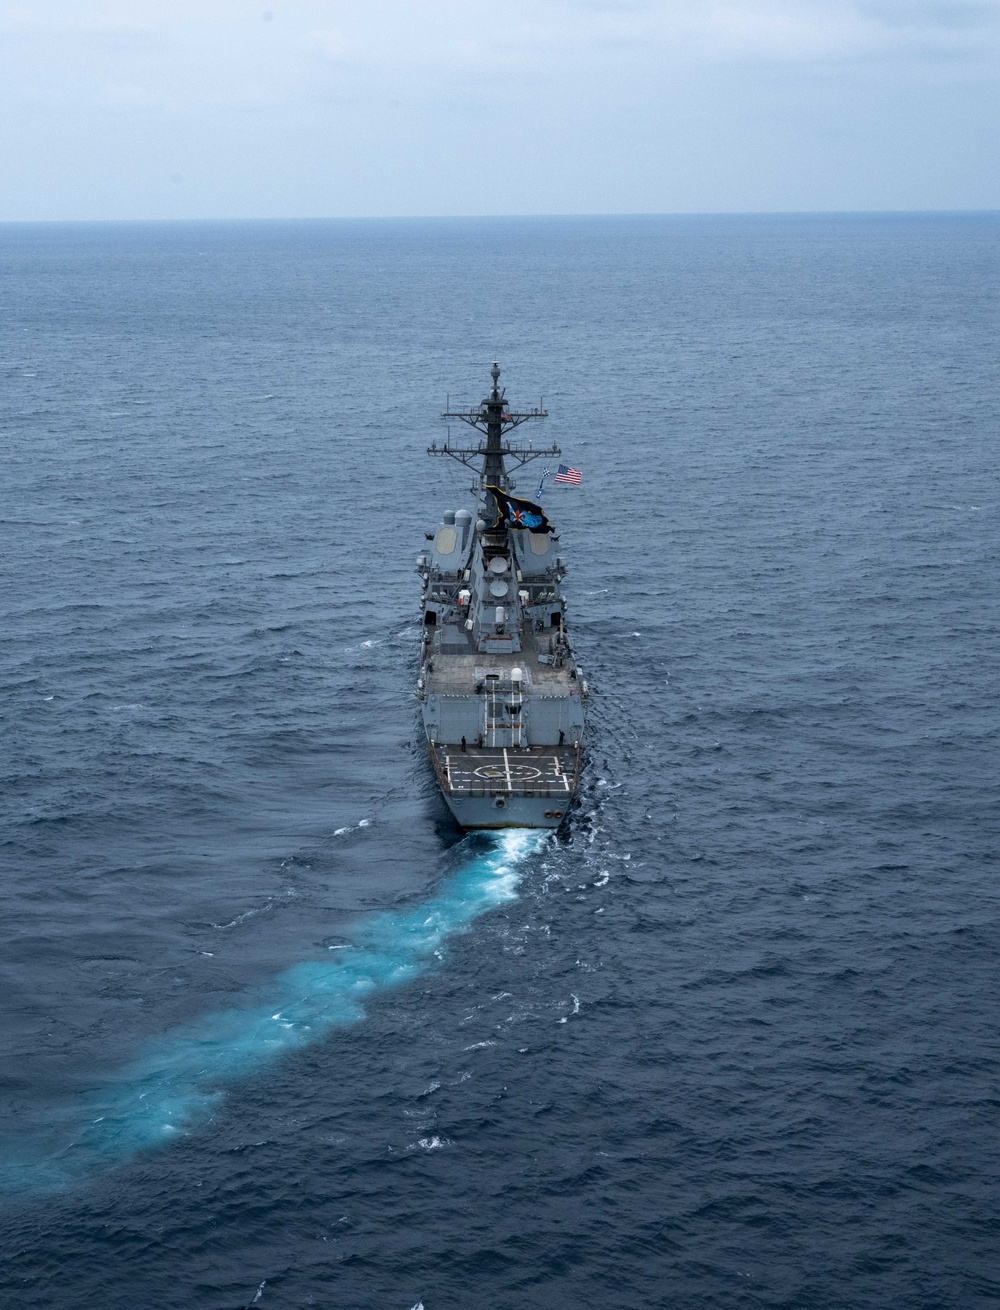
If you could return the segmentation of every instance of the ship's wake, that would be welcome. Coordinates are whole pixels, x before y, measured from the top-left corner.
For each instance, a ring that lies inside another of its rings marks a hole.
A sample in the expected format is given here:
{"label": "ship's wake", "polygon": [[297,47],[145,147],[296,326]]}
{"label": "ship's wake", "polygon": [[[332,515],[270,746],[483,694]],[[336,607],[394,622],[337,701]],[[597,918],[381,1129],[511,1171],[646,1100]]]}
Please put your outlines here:
{"label": "ship's wake", "polygon": [[219,1104],[226,1084],[242,1079],[287,1053],[323,1039],[331,1029],[360,1022],[367,998],[410,981],[431,966],[445,940],[497,905],[515,899],[525,858],[545,843],[546,833],[514,829],[474,839],[479,849],[425,901],[410,909],[382,913],[361,922],[350,934],[350,942],[323,959],[299,963],[277,976],[243,1006],[209,1014],[162,1035],[147,1051],[73,1106],[67,1106],[45,1132],[45,1140],[22,1142],[0,1171],[0,1187],[7,1192],[55,1189],[163,1144],[204,1124]]}

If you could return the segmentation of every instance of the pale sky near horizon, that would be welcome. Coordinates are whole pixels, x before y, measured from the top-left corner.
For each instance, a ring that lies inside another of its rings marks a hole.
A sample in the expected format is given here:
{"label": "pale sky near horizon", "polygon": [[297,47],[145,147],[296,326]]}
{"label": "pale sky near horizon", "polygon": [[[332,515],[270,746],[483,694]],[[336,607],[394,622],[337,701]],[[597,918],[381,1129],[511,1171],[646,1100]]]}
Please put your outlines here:
{"label": "pale sky near horizon", "polygon": [[1000,0],[703,0],[350,0],[0,0],[0,220],[197,218],[967,209],[1000,209]]}

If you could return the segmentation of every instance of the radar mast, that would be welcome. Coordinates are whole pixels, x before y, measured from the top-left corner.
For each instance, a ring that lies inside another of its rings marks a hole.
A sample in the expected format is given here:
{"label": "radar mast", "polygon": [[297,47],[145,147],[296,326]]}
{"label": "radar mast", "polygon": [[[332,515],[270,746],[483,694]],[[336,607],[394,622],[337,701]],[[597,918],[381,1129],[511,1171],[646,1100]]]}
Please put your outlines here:
{"label": "radar mast", "polygon": [[[473,447],[452,446],[450,440],[443,445],[433,443],[428,449],[429,454],[450,456],[478,474],[478,482],[472,489],[481,494],[490,485],[510,491],[515,485],[507,474],[505,460],[511,460],[518,468],[541,456],[554,456],[562,453],[556,444],[548,448],[518,447],[510,444],[506,437],[513,429],[530,420],[543,419],[549,416],[541,404],[532,410],[512,411],[505,400],[505,389],[499,388],[500,366],[495,361],[491,367],[492,389],[477,408],[444,412],[443,419],[457,419],[485,435],[486,440]],[[490,495],[487,500],[495,508],[494,498]]]}

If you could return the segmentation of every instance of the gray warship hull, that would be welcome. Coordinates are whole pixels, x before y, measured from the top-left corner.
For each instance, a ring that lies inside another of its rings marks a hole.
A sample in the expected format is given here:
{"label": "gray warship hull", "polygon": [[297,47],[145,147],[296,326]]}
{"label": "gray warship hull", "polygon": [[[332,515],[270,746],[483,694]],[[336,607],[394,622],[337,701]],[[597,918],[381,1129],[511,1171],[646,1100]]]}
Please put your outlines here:
{"label": "gray warship hull", "polygon": [[443,797],[461,827],[468,829],[496,829],[513,827],[558,828],[569,811],[570,803],[578,788],[582,754],[580,746],[572,749],[543,746],[514,751],[456,747],[434,743],[429,745],[431,759]]}
{"label": "gray warship hull", "polygon": [[[589,690],[569,647],[561,582],[565,572],[559,541],[540,508],[508,495],[513,485],[506,472],[505,459],[527,461],[544,452],[514,449],[501,436],[507,428],[545,413],[511,414],[497,385],[499,368],[493,365],[493,390],[478,409],[452,415],[487,433],[487,442],[477,448],[432,447],[432,452],[452,455],[478,472],[476,516],[467,510],[448,511],[416,563],[423,582],[421,657],[417,691],[430,758],[442,795],[459,825],[464,829],[557,828],[565,820],[579,787],[583,758],[584,702]],[[520,527],[518,518],[535,527]]]}

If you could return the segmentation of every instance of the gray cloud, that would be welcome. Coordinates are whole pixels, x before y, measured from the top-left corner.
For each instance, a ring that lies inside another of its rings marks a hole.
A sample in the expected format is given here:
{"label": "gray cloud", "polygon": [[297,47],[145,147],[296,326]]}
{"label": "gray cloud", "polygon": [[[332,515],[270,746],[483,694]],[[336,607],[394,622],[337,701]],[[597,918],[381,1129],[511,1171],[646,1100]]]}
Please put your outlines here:
{"label": "gray cloud", "polygon": [[239,0],[49,0],[0,8],[0,217],[258,213],[442,212],[496,207],[470,194],[465,179],[481,170],[486,135],[508,172],[503,207],[516,212],[696,208],[796,208],[994,205],[998,203],[996,152],[983,127],[996,119],[1000,64],[1000,3],[923,3],[906,0],[540,0],[391,0],[298,0],[256,7]]}

